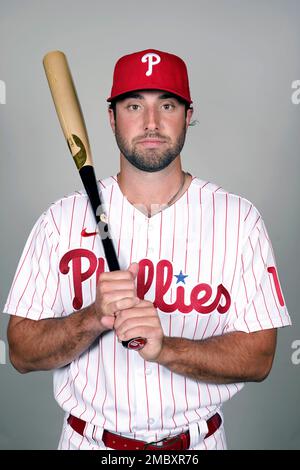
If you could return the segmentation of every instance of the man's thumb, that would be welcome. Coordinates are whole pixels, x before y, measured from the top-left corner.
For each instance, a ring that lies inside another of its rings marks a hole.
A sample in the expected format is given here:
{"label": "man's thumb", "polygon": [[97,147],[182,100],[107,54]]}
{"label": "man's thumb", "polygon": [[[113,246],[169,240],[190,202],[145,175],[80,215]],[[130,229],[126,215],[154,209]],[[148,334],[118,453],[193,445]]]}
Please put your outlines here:
{"label": "man's thumb", "polygon": [[130,271],[133,275],[134,279],[135,279],[138,273],[139,268],[139,264],[135,262],[133,263],[131,263],[128,269],[128,271]]}

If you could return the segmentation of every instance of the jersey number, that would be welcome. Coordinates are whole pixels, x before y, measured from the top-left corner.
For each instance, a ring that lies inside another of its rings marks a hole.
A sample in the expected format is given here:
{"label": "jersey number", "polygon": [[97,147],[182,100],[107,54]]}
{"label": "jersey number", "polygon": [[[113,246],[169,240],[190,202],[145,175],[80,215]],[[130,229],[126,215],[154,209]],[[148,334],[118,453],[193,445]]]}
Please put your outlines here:
{"label": "jersey number", "polygon": [[278,299],[281,306],[284,306],[284,301],[282,293],[280,286],[279,280],[276,268],[273,266],[267,268],[268,272],[272,275]]}

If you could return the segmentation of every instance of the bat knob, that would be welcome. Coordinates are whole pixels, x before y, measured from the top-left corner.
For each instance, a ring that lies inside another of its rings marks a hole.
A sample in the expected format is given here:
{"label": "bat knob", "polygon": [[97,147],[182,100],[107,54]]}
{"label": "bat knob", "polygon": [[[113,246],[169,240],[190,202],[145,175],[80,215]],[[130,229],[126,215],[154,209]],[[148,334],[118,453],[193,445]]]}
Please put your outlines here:
{"label": "bat knob", "polygon": [[127,341],[122,341],[122,345],[126,348],[132,350],[139,350],[143,349],[147,342],[146,338],[138,337]]}

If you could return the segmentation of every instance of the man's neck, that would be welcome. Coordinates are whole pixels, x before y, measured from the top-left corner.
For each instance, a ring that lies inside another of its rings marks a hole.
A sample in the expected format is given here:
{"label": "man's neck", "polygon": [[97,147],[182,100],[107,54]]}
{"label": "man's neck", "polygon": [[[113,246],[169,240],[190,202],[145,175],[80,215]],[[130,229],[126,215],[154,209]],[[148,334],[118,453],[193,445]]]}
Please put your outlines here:
{"label": "man's neck", "polygon": [[140,210],[142,210],[146,215],[150,216],[168,206],[169,200],[173,204],[182,196],[189,186],[192,178],[190,174],[185,174],[182,170],[180,157],[173,161],[168,167],[163,170],[155,172],[147,172],[137,169],[121,156],[120,174],[118,172],[118,181],[120,189],[129,202],[134,205],[138,205]]}

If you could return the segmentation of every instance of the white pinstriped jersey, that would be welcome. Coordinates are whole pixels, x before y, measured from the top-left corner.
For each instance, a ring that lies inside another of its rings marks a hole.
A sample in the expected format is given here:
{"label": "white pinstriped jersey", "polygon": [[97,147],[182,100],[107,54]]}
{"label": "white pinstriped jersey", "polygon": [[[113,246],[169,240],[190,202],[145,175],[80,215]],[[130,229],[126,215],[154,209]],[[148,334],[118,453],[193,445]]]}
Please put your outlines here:
{"label": "white pinstriped jersey", "polygon": [[[137,282],[138,295],[155,303],[166,335],[198,340],[234,331],[250,332],[289,325],[290,320],[281,291],[270,241],[264,223],[257,209],[247,200],[227,192],[213,184],[194,177],[188,190],[171,206],[148,218],[122,195],[115,176],[99,182],[121,270],[126,269],[133,260],[139,262],[140,267]],[[243,387],[242,383],[221,385],[202,383],[176,374],[157,364],[144,361],[137,352],[124,349],[111,330],[102,336],[72,363],[54,372],[54,387],[56,400],[64,410],[96,426],[116,432],[133,434],[138,438],[163,436],[180,431],[191,423],[210,416]],[[5,307],[5,312],[36,320],[67,315],[90,304],[95,300],[96,282],[100,272],[107,269],[100,237],[95,234],[96,226],[85,192],[77,192],[54,203],[37,221],[26,243]]]}

